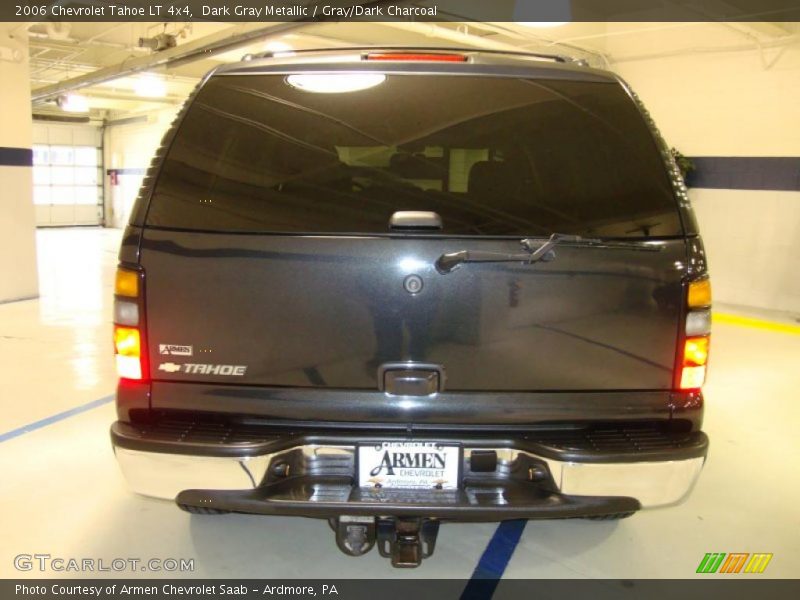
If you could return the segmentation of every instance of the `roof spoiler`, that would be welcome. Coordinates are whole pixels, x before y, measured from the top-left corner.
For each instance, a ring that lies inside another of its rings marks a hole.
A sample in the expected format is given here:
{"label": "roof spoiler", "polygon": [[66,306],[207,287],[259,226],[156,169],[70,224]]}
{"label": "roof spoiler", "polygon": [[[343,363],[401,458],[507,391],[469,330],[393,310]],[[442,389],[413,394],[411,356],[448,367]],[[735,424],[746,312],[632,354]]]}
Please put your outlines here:
{"label": "roof spoiler", "polygon": [[282,57],[289,55],[304,55],[318,53],[342,53],[363,52],[365,60],[369,53],[391,52],[396,53],[462,53],[507,56],[523,58],[532,58],[542,60],[550,60],[556,62],[573,64],[579,66],[588,66],[585,60],[575,58],[565,55],[516,51],[497,50],[468,47],[420,46],[344,46],[346,47],[302,49],[288,51],[284,50],[269,51],[247,54],[241,58],[244,61]]}

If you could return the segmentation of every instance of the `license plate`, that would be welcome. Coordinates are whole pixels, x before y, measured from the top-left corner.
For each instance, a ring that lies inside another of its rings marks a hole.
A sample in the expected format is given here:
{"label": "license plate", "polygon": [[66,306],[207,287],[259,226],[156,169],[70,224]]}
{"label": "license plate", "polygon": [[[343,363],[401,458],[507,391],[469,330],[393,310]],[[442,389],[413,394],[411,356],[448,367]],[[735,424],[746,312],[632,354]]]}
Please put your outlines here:
{"label": "license plate", "polygon": [[358,446],[358,463],[359,485],[365,487],[420,489],[438,488],[443,489],[458,489],[461,457],[460,447],[443,445],[432,442],[384,442],[375,444]]}

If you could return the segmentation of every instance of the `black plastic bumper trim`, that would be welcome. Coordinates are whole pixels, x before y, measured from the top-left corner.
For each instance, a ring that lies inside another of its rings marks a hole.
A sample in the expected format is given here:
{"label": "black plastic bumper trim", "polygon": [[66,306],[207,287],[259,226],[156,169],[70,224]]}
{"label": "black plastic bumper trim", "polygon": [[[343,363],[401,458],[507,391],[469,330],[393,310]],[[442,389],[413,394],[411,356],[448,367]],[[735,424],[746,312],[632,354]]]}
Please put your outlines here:
{"label": "black plastic bumper trim", "polygon": [[[408,497],[394,498],[390,490],[382,492],[379,500],[371,496],[371,491],[352,487],[347,500],[339,502],[307,500],[310,478],[262,487],[254,490],[221,491],[215,490],[185,490],[178,494],[175,501],[179,506],[249,514],[298,516],[325,518],[343,515],[364,516],[426,517],[464,521],[500,521],[510,519],[546,519],[597,516],[638,511],[642,506],[636,499],[627,497],[570,496],[547,492],[531,483],[512,483],[503,486],[507,504],[474,504],[467,499],[469,494],[481,493],[482,487],[490,494],[496,493],[497,486],[485,487],[481,486],[450,491],[437,500],[437,492],[432,491],[425,494],[413,490],[413,501],[409,502]],[[326,483],[349,487],[349,481],[330,479]],[[314,483],[324,482],[323,478],[313,478]],[[404,496],[399,490],[397,496]]]}
{"label": "black plastic bumper trim", "polygon": [[[599,430],[601,439],[603,431],[614,432],[620,439],[605,449],[594,447],[604,443],[602,439],[594,442],[590,439],[579,443],[566,438],[560,440],[558,432],[522,434],[517,432],[512,436],[474,434],[468,431],[458,433],[450,431],[439,433],[427,432],[410,436],[393,432],[379,433],[359,431],[346,433],[342,431],[298,434],[282,432],[265,433],[257,441],[229,443],[190,441],[179,435],[172,440],[160,435],[156,425],[134,425],[118,421],[111,426],[111,438],[114,446],[136,451],[218,457],[249,457],[275,453],[295,447],[309,445],[353,445],[374,442],[412,439],[420,441],[452,442],[466,447],[479,449],[512,448],[541,457],[562,461],[593,463],[620,463],[681,460],[707,456],[709,438],[701,431],[674,433],[644,430],[633,424],[628,428]],[[634,434],[642,436],[642,441],[629,440]],[[575,435],[569,431],[559,435]]]}

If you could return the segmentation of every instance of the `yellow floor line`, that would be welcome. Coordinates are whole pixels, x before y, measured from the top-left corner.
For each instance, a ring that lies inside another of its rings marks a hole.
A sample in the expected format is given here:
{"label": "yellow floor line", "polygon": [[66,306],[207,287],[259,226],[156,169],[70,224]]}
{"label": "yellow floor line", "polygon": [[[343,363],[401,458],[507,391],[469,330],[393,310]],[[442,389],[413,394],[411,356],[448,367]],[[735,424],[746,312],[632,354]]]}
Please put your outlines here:
{"label": "yellow floor line", "polygon": [[796,325],[765,320],[757,318],[741,316],[727,313],[713,312],[713,322],[717,323],[734,325],[772,331],[797,335],[800,335],[800,325]]}

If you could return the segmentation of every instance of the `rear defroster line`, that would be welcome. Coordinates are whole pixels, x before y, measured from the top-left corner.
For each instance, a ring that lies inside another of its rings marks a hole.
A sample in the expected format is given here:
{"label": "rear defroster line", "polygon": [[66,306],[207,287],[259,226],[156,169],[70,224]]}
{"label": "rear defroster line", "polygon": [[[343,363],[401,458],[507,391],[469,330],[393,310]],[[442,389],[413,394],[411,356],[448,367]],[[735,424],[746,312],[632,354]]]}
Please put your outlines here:
{"label": "rear defroster line", "polygon": [[22,426],[4,433],[0,434],[0,443],[8,441],[24,434],[29,433],[55,423],[112,402],[115,396],[113,394],[90,402]]}

